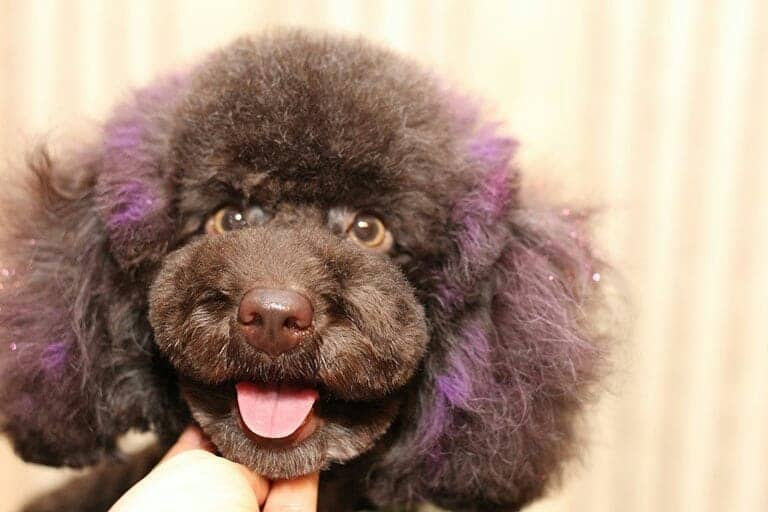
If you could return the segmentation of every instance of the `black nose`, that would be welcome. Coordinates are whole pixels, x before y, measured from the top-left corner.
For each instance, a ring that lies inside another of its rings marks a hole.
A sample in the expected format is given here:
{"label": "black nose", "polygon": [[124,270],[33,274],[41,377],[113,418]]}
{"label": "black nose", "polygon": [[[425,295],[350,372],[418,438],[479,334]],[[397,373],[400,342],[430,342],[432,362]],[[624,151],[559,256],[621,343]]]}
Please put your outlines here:
{"label": "black nose", "polygon": [[312,304],[305,296],[291,290],[255,288],[246,293],[241,301],[238,312],[238,318],[244,335],[249,344],[274,357],[291,350],[298,346],[305,337],[309,334],[313,319],[314,312]]}

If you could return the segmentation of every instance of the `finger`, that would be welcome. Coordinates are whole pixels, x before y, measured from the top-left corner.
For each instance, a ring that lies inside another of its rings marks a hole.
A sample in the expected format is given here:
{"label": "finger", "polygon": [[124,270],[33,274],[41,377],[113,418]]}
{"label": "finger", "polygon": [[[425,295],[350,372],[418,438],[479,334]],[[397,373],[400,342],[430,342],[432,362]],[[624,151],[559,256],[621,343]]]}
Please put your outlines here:
{"label": "finger", "polygon": [[208,452],[198,449],[193,449],[179,453],[156,467],[150,474],[133,487],[114,505],[110,512],[159,512],[173,510],[192,512],[202,512],[216,510],[257,512],[268,494],[269,482],[255,475],[244,467]]}
{"label": "finger", "polygon": [[191,425],[184,430],[177,441],[165,455],[161,461],[162,462],[178,454],[186,451],[198,449],[210,452],[213,452],[213,446],[198,426]]}
{"label": "finger", "polygon": [[[190,424],[182,433],[177,441],[166,454],[161,461],[161,463],[167,462],[171,458],[181,453],[197,450],[201,450],[213,454],[215,447],[199,427]],[[263,505],[268,494],[270,485],[268,480],[252,472],[246,467],[242,465],[212,456],[223,464],[230,466],[243,476],[256,495],[259,506]]]}
{"label": "finger", "polygon": [[314,473],[290,480],[281,480],[273,482],[264,508],[264,512],[315,512],[317,505],[317,499],[319,479],[319,473]]}
{"label": "finger", "polygon": [[217,486],[226,483],[224,487],[240,488],[249,487],[255,496],[259,506],[263,505],[266,500],[271,483],[266,479],[254,473],[241,464],[235,463],[206,451],[191,449],[180,453],[159,465],[154,471],[173,475],[176,479],[190,483],[202,478],[202,486],[209,485]]}

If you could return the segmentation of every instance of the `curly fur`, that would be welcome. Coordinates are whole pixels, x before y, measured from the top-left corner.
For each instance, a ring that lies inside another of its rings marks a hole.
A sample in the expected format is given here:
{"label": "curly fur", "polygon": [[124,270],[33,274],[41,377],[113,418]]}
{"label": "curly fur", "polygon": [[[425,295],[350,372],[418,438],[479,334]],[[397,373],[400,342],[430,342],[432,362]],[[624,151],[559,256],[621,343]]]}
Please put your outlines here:
{"label": "curly fur", "polygon": [[[450,91],[412,62],[357,40],[286,31],[232,44],[194,68],[137,92],[106,121],[100,143],[66,159],[51,159],[43,149],[30,158],[25,181],[3,202],[2,261],[7,275],[1,289],[0,424],[22,457],[33,462],[81,466],[118,456],[116,438],[130,429],[153,430],[166,446],[193,417],[223,454],[274,478],[323,469],[321,510],[350,510],[362,505],[411,507],[429,501],[453,510],[514,510],[541,495],[574,451],[576,418],[599,375],[607,344],[595,314],[604,297],[593,277],[604,269],[589,247],[585,213],[529,204],[522,195],[518,170],[512,163],[517,143],[485,120],[473,100]],[[233,382],[243,379],[313,383],[330,397],[318,406],[326,424],[299,447],[275,451],[249,443],[232,413]],[[232,300],[258,282],[298,283],[314,301],[320,331],[296,353],[271,362],[242,342],[232,324]],[[329,229],[331,213],[341,208],[372,211],[384,217],[397,242],[388,255],[372,254],[349,244]],[[266,224],[212,238],[199,234],[204,219],[223,204],[255,204],[268,208],[274,217]]]}

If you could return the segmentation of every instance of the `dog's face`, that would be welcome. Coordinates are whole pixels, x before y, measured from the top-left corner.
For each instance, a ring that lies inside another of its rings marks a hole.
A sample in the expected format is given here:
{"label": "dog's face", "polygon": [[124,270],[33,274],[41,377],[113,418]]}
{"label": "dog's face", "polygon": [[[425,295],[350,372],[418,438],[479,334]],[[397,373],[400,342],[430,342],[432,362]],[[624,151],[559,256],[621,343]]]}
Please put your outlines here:
{"label": "dog's face", "polygon": [[573,423],[600,365],[602,333],[594,328],[591,313],[602,297],[592,278],[599,269],[575,209],[528,207],[520,198],[518,174],[510,161],[516,144],[483,119],[478,108],[411,62],[357,40],[285,32],[232,44],[189,72],[144,88],[111,115],[99,144],[68,162],[43,157],[29,163],[31,179],[20,193],[3,201],[2,262],[15,270],[0,289],[0,341],[10,349],[0,353],[0,424],[22,456],[36,462],[83,466],[116,451],[116,438],[131,428],[152,429],[169,444],[193,416],[223,455],[272,478],[293,477],[368,453],[363,493],[378,505],[412,505],[425,499],[464,510],[512,509],[536,497],[572,450]]}
{"label": "dog's face", "polygon": [[[314,84],[296,82],[308,65],[287,59],[281,68],[253,69],[251,59],[236,69],[232,62],[218,60],[195,77],[175,117],[182,120],[171,135],[170,150],[178,184],[174,190],[179,230],[174,250],[167,254],[151,288],[149,314],[158,346],[178,371],[182,393],[194,416],[222,453],[274,479],[306,473],[356,456],[368,449],[388,429],[398,412],[405,387],[420,364],[429,338],[422,299],[430,292],[424,285],[433,261],[441,259],[451,246],[445,231],[450,217],[445,199],[436,192],[456,179],[426,159],[442,139],[438,132],[440,118],[419,120],[419,110],[434,110],[432,95],[404,79],[385,84],[365,76],[374,64],[366,61],[349,68],[334,67],[328,54],[316,56]],[[408,148],[417,132],[427,139],[419,150]],[[269,80],[287,84],[280,88],[261,86]],[[300,94],[311,86],[315,95]]]}
{"label": "dog's face", "polygon": [[367,449],[388,428],[398,410],[398,393],[418,367],[428,339],[423,310],[409,282],[386,249],[395,234],[373,215],[348,213],[341,207],[326,211],[315,205],[271,203],[269,214],[254,204],[239,214],[225,207],[205,222],[213,232],[183,246],[168,257],[153,285],[149,313],[159,346],[179,372],[183,394],[194,416],[225,456],[243,463],[274,479],[314,471],[330,462],[347,460]]}

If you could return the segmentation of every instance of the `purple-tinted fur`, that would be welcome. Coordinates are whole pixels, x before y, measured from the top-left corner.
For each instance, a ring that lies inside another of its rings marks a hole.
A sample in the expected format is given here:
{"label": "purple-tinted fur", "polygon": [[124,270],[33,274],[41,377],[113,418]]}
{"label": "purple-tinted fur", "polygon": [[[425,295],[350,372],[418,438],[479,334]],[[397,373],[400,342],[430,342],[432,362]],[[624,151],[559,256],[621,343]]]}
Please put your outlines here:
{"label": "purple-tinted fur", "polygon": [[[0,311],[0,323],[3,327],[0,336],[3,343],[13,347],[10,357],[1,361],[0,370],[8,379],[11,375],[24,376],[9,382],[35,382],[34,387],[28,385],[3,389],[4,409],[11,419],[23,425],[33,425],[40,412],[38,406],[40,392],[45,393],[49,396],[55,395],[60,386],[65,389],[69,386],[63,374],[73,346],[67,324],[71,318],[68,310],[51,301],[55,295],[49,296],[44,291],[51,288],[51,283],[37,283],[28,279],[29,269],[23,268],[13,280],[6,283],[3,293],[3,307]],[[19,293],[21,285],[27,291],[29,286],[37,286],[41,293],[34,297]],[[64,408],[68,406],[65,401],[54,406]],[[69,393],[75,398],[77,393]]]}
{"label": "purple-tinted fur", "polygon": [[57,372],[63,370],[64,366],[66,365],[71,347],[71,341],[61,339],[51,343],[43,350],[40,358],[40,362],[42,369],[48,372]]}
{"label": "purple-tinted fur", "polygon": [[470,141],[468,148],[471,158],[482,162],[490,168],[495,169],[504,168],[506,169],[518,145],[517,141],[510,137],[500,135],[496,132],[500,125],[494,124],[488,124],[482,128],[474,139]]}
{"label": "purple-tinted fur", "polygon": [[[456,330],[437,333],[447,342],[426,359],[428,380],[420,399],[421,413],[410,432],[383,461],[380,468],[403,475],[400,481],[376,489],[386,495],[399,495],[405,505],[440,496],[442,505],[451,506],[450,496],[473,492],[473,471],[483,471],[487,495],[502,500],[512,481],[538,482],[558,476],[556,470],[571,451],[572,418],[588,395],[603,356],[600,336],[586,321],[593,298],[599,294],[591,274],[602,265],[591,255],[582,227],[586,215],[569,210],[566,216],[561,209],[533,210],[518,202],[517,174],[511,162],[517,143],[496,133],[498,125],[487,124],[476,130],[473,124],[479,119],[473,103],[467,100],[459,102],[457,126],[469,133],[465,146],[469,163],[479,166],[481,178],[475,188],[456,201],[453,218],[458,255],[449,261],[435,278],[439,284],[436,299],[445,319],[475,303],[482,307],[464,314]],[[538,495],[542,486],[517,489],[524,501]],[[487,460],[507,461],[498,467],[487,468]],[[455,467],[466,468],[457,474]]]}
{"label": "purple-tinted fur", "polygon": [[[510,163],[517,145],[513,138],[497,135],[498,124],[489,124],[481,127],[469,140],[467,147],[469,160],[478,162],[487,170],[478,187],[459,200],[454,211],[452,220],[458,227],[456,238],[460,258],[448,265],[441,277],[438,299],[447,313],[464,304],[469,295],[468,290],[475,290],[475,281],[479,274],[484,274],[500,255],[492,249],[501,247],[497,239],[506,236],[506,229],[502,221],[513,199]],[[483,394],[472,391],[478,384],[475,380],[477,369],[489,366],[488,335],[480,321],[472,321],[463,326],[458,336],[461,341],[446,357],[445,371],[435,378],[435,395],[432,409],[422,427],[418,444],[421,448],[433,446],[450,421],[446,412],[452,407],[471,408],[470,400]],[[467,121],[473,117],[467,114],[461,123],[468,128]]]}
{"label": "purple-tinted fur", "polygon": [[[489,367],[491,363],[489,359],[490,354],[489,343],[487,338],[488,334],[480,322],[474,321],[465,326],[458,335],[462,342],[449,354],[445,373],[436,376],[436,391],[432,414],[424,426],[420,443],[423,446],[432,446],[444,432],[445,425],[449,423],[448,412],[451,408],[457,408],[471,410],[477,397],[483,396],[484,391],[476,388],[483,383],[477,381],[475,377],[479,368]],[[433,458],[440,455],[433,450],[430,454]]]}
{"label": "purple-tinted fur", "polygon": [[161,168],[162,156],[167,146],[167,129],[158,129],[168,120],[159,113],[172,108],[179,95],[184,83],[183,75],[174,75],[156,84],[139,91],[131,101],[118,108],[110,122],[105,126],[103,136],[104,155],[102,164],[103,170],[99,177],[96,189],[97,199],[113,250],[122,264],[130,266],[152,242],[169,238],[175,230],[169,216],[167,169]]}
{"label": "purple-tinted fur", "polygon": [[[485,471],[487,496],[509,492],[509,481],[534,482],[557,477],[556,468],[571,454],[572,418],[588,395],[603,356],[599,333],[592,333],[585,320],[595,286],[587,269],[599,265],[583,247],[567,235],[571,225],[554,212],[533,212],[522,210],[513,214],[521,229],[517,239],[494,240],[486,249],[494,254],[502,243],[504,248],[491,273],[495,288],[490,315],[486,308],[467,314],[455,335],[445,331],[447,351],[430,355],[426,363],[436,377],[424,387],[434,390],[421,396],[421,414],[413,423],[418,426],[385,460],[382,467],[404,475],[400,481],[378,490],[389,495],[399,495],[405,505],[440,496],[444,506],[451,506],[450,496],[471,492],[474,471]],[[539,495],[539,488],[519,488],[518,493],[527,500]],[[463,295],[466,301],[486,301],[476,293]],[[502,465],[489,469],[484,463],[488,460],[507,461]],[[460,479],[455,479],[455,467],[467,468]],[[455,264],[444,279],[451,283]],[[462,266],[472,269],[471,262],[465,261]],[[461,447],[474,446],[471,452]]]}
{"label": "purple-tinted fur", "polygon": [[140,181],[134,181],[121,183],[120,186],[115,188],[113,196],[116,206],[115,210],[106,222],[107,229],[114,235],[114,233],[123,229],[136,229],[150,212],[151,207],[155,201],[156,197],[146,184]]}
{"label": "purple-tinted fur", "polygon": [[473,390],[476,384],[474,378],[476,366],[488,366],[492,363],[488,359],[490,354],[487,333],[479,322],[471,322],[462,329],[458,337],[464,342],[450,353],[448,358],[446,372],[436,377],[436,387],[439,394],[437,400],[444,399],[450,406],[466,408],[471,408],[471,398],[477,393]]}
{"label": "purple-tinted fur", "polygon": [[14,347],[14,363],[24,372],[39,374],[41,378],[51,377],[66,363],[72,344],[68,337],[67,323],[70,315],[68,311],[53,304],[42,295],[39,300],[31,299],[19,292],[19,287],[27,285],[26,276],[28,269],[24,268],[19,274],[6,281],[4,291],[4,306],[0,312],[0,321],[3,328],[0,334],[4,343]]}
{"label": "purple-tinted fur", "polygon": [[[453,221],[459,228],[456,237],[458,249],[463,256],[454,260],[445,272],[447,279],[440,279],[438,299],[445,308],[450,310],[462,304],[467,293],[473,289],[476,274],[494,263],[499,254],[488,253],[489,245],[494,237],[502,236],[506,230],[502,220],[513,198],[512,176],[508,166],[515,146],[511,144],[503,166],[499,160],[494,160],[493,165],[487,172],[485,177],[476,189],[457,202],[453,216]],[[491,141],[497,139],[485,139]]]}
{"label": "purple-tinted fur", "polygon": [[494,169],[507,168],[518,146],[517,140],[498,132],[504,126],[497,122],[483,122],[481,113],[482,105],[476,98],[448,89],[445,94],[448,99],[448,107],[452,115],[455,128],[464,134],[467,157],[471,161],[479,161],[484,169]]}
{"label": "purple-tinted fur", "polygon": [[[9,194],[4,206],[0,239],[4,264],[13,269],[0,291],[0,344],[16,347],[0,357],[2,427],[15,442],[19,454],[31,461],[49,464],[52,457],[60,464],[80,466],[98,461],[105,453],[114,453],[114,438],[132,427],[145,428],[145,419],[126,416],[116,423],[111,405],[121,401],[120,410],[129,410],[136,389],[149,391],[146,395],[136,399],[137,403],[163,403],[151,386],[136,388],[134,382],[147,374],[152,355],[144,338],[134,330],[132,316],[138,313],[123,305],[124,313],[114,321],[115,337],[124,336],[134,346],[145,349],[137,357],[126,350],[119,360],[103,355],[112,348],[105,338],[105,319],[95,304],[108,277],[106,241],[94,226],[101,221],[93,212],[93,195],[74,195],[65,181],[52,185],[51,173],[56,170],[76,181],[103,162],[97,153],[83,152],[65,169],[56,168],[43,148],[30,156],[28,163],[30,173],[17,183],[16,194]],[[108,298],[111,304],[118,305],[131,299],[120,294],[114,294]],[[113,378],[118,365],[123,377]],[[135,388],[130,394],[125,391],[128,387]]]}
{"label": "purple-tinted fur", "polygon": [[508,209],[514,201],[517,188],[517,172],[510,164],[518,146],[514,139],[499,133],[500,124],[482,122],[480,103],[473,98],[450,90],[447,94],[449,107],[454,117],[454,127],[463,134],[466,157],[469,165],[479,167],[478,174],[482,177],[476,188],[457,200],[452,217],[453,223],[458,227],[456,237],[460,257],[449,261],[439,279],[437,299],[447,312],[459,307],[464,303],[474,286],[478,273],[483,274],[493,264],[500,254],[487,250],[494,245],[492,238],[504,235],[506,228],[502,220]]}
{"label": "purple-tinted fur", "polygon": [[471,409],[473,399],[480,395],[476,389],[478,384],[475,379],[477,368],[487,367],[490,363],[488,359],[490,354],[486,332],[480,322],[471,322],[460,331],[459,338],[463,341],[448,356],[445,372],[435,376],[435,395],[431,411],[426,416],[427,421],[420,425],[418,445],[433,460],[440,457],[433,448],[443,434],[446,425],[450,423],[449,412],[451,408]]}

